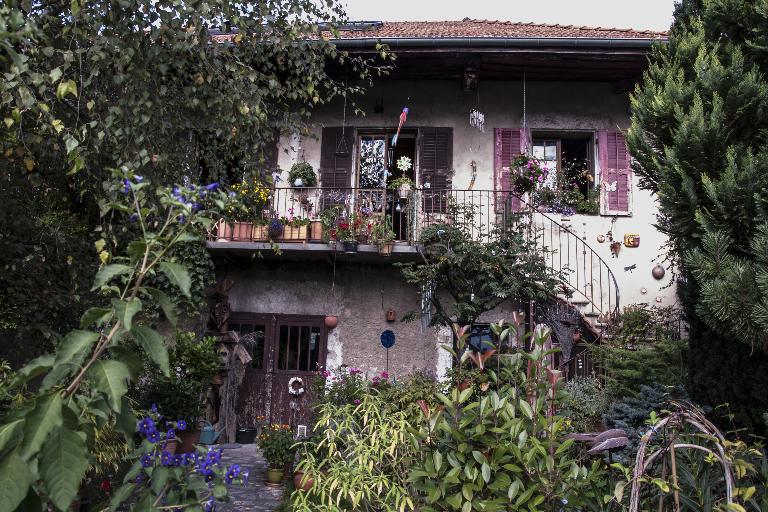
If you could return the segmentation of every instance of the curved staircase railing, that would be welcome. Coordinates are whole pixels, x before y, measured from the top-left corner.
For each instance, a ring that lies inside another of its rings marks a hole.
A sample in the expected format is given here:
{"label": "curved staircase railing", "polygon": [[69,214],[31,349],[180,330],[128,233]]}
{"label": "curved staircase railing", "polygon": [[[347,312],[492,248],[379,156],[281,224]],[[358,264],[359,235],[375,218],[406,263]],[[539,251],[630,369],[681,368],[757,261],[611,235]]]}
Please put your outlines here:
{"label": "curved staircase railing", "polygon": [[522,198],[510,191],[476,190],[445,190],[421,189],[415,197],[420,203],[419,207],[410,209],[419,217],[415,225],[417,232],[426,225],[446,221],[451,205],[470,205],[478,221],[473,224],[471,236],[478,239],[489,238],[497,225],[510,226],[521,225],[513,220],[522,216],[530,221],[536,246],[541,250],[547,265],[559,275],[562,283],[570,295],[569,302],[580,307],[582,314],[606,321],[618,312],[620,295],[615,276],[605,260],[571,227],[559,222],[547,213],[538,210]]}

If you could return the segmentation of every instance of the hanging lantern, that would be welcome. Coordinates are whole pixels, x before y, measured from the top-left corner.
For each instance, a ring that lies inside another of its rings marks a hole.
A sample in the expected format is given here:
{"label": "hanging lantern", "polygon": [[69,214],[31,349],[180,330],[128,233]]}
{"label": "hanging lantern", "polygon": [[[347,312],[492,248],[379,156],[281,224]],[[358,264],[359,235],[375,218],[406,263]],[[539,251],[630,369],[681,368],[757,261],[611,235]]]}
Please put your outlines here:
{"label": "hanging lantern", "polygon": [[469,122],[470,126],[478,130],[482,133],[484,133],[485,115],[477,109],[472,109],[470,112],[470,118]]}

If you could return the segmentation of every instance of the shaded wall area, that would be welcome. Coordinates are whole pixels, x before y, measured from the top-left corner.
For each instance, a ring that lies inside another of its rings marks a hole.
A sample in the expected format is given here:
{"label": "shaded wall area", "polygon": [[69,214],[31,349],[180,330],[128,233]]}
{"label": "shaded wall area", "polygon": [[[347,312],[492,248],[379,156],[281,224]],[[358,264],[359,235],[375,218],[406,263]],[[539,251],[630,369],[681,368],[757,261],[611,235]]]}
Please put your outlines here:
{"label": "shaded wall area", "polygon": [[[235,281],[229,299],[231,312],[301,315],[333,315],[338,317],[338,326],[329,331],[326,367],[333,369],[343,364],[359,367],[370,376],[386,369],[386,353],[380,342],[381,332],[389,328],[396,334],[396,344],[389,351],[389,374],[397,378],[417,370],[437,373],[438,355],[437,347],[441,339],[436,329],[428,328],[423,330],[419,321],[407,323],[399,321],[407,312],[420,307],[420,296],[416,288],[404,282],[398,269],[387,262],[380,265],[355,263],[354,256],[338,255],[327,260],[293,261],[254,260],[253,264],[220,266],[218,272],[219,277],[226,277]],[[394,310],[399,320],[389,323],[385,318],[388,310]]]}

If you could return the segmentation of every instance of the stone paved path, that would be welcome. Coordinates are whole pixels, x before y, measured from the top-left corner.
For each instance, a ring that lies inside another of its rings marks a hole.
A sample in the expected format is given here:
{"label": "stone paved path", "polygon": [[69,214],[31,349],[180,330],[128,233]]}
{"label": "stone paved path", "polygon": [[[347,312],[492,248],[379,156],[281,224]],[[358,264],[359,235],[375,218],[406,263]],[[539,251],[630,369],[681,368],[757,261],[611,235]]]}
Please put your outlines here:
{"label": "stone paved path", "polygon": [[278,487],[267,485],[266,480],[266,463],[259,451],[256,444],[221,444],[215,448],[223,448],[222,461],[226,464],[239,463],[241,467],[250,469],[250,480],[247,486],[232,485],[229,490],[230,502],[217,510],[228,512],[272,512],[283,499],[283,486]]}

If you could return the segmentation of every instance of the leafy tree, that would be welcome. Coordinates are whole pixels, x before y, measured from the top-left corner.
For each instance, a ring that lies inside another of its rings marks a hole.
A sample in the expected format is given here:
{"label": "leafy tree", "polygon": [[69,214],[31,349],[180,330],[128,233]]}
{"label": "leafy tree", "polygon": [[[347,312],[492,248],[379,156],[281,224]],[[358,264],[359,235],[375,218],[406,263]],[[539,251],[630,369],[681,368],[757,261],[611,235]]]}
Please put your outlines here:
{"label": "leafy tree", "polygon": [[405,280],[426,291],[430,304],[436,310],[431,324],[449,326],[453,324],[472,325],[483,313],[493,310],[507,301],[545,300],[553,296],[556,283],[555,277],[546,265],[530,234],[529,227],[522,219],[517,219],[508,225],[495,228],[489,237],[479,237],[474,213],[470,207],[453,206],[449,213],[451,220],[444,224],[438,224],[427,227],[419,238],[426,258],[423,263],[401,264],[401,272]]}
{"label": "leafy tree", "polygon": [[[87,288],[97,267],[90,255],[96,235],[103,181],[110,179],[112,169],[130,170],[159,184],[238,181],[246,174],[267,174],[268,156],[278,134],[302,131],[313,108],[341,95],[360,93],[388,56],[385,48],[371,60],[350,56],[320,34],[333,34],[333,27],[344,15],[335,0],[319,3],[310,0],[212,1],[131,0],[116,2],[105,0],[46,1],[8,0],[0,6],[0,198],[4,207],[0,216],[0,307],[0,328],[13,329],[20,347],[50,347],[56,331],[74,327],[90,299]],[[198,261],[204,273],[206,264],[189,251],[178,250]],[[44,332],[47,338],[31,336],[30,331]],[[200,305],[199,293],[190,300]],[[329,22],[321,28],[316,20]]]}
{"label": "leafy tree", "polygon": [[[659,228],[669,236],[671,257],[680,264],[681,294],[690,326],[693,396],[713,404],[715,399],[731,402],[745,423],[754,423],[747,408],[768,409],[764,392],[752,389],[747,396],[734,395],[733,383],[752,378],[753,373],[737,368],[740,363],[764,374],[768,344],[768,253],[768,149],[768,55],[765,50],[768,39],[768,13],[763,2],[736,0],[698,1],[684,0],[677,10],[668,45],[659,45],[653,50],[650,66],[632,98],[632,124],[627,137],[642,187],[655,192],[660,205]],[[717,382],[712,378],[725,372],[728,376]],[[740,343],[747,344],[747,351],[733,345]],[[734,354],[741,354],[740,362],[733,361]]]}

